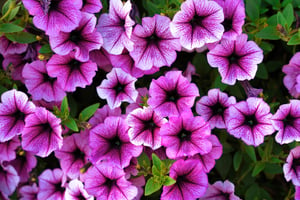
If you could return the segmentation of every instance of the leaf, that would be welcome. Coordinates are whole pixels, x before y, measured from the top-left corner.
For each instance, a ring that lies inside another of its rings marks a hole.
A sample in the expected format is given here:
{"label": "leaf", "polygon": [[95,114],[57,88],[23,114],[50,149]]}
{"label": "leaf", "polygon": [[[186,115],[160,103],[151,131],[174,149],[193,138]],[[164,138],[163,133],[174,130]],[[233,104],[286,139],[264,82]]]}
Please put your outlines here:
{"label": "leaf", "polygon": [[14,42],[22,43],[23,44],[27,44],[37,41],[36,36],[30,33],[26,32],[19,32],[15,33],[6,33],[5,36],[10,40]]}
{"label": "leaf", "polygon": [[243,156],[242,158],[243,155],[241,151],[239,151],[235,153],[233,159],[233,166],[235,171],[239,171],[238,170],[241,164],[242,160]]}
{"label": "leaf", "polygon": [[165,181],[163,183],[164,186],[168,186],[172,185],[176,183],[176,182],[177,181],[172,178],[168,176],[166,176]]}
{"label": "leaf", "polygon": [[8,20],[9,21],[10,21],[16,16],[20,9],[20,6],[16,6],[18,7],[13,8],[9,15]]}
{"label": "leaf", "polygon": [[267,163],[264,169],[265,174],[266,173],[273,174],[279,174],[283,173],[283,170],[280,164],[271,163]]}
{"label": "leaf", "polygon": [[146,169],[151,166],[150,160],[146,153],[143,152],[137,159],[140,166],[141,166],[145,169]]}
{"label": "leaf", "polygon": [[5,33],[10,33],[19,32],[24,30],[24,28],[14,24],[10,23],[2,23],[4,24],[0,24],[0,32]]}
{"label": "leaf", "polygon": [[148,196],[159,190],[161,188],[162,184],[160,184],[154,181],[154,177],[152,177],[149,179],[148,180],[145,187],[145,196]]}
{"label": "leaf", "polygon": [[256,156],[255,151],[253,146],[245,146],[245,150],[248,155],[251,159],[252,161],[256,162],[257,160],[256,161]]}
{"label": "leaf", "polygon": [[250,186],[247,190],[245,194],[245,200],[260,200],[259,195],[259,191],[260,189],[258,185],[256,184],[254,184]]}
{"label": "leaf", "polygon": [[6,15],[5,14],[9,9],[10,3],[11,5],[12,0],[10,0],[6,1],[3,5],[2,10],[2,15]]}
{"label": "leaf", "polygon": [[260,173],[265,167],[265,163],[261,162],[258,162],[255,166],[253,170],[251,175],[254,177]]}
{"label": "leaf", "polygon": [[158,167],[154,166],[152,168],[152,172],[153,176],[155,176],[161,178],[161,171],[156,168]]}
{"label": "leaf", "polygon": [[76,132],[80,131],[79,130],[77,125],[74,119],[70,117],[66,120],[64,121],[63,122],[64,126],[65,125],[72,130]]}
{"label": "leaf", "polygon": [[226,153],[228,154],[223,154],[221,158],[218,160],[217,161],[215,166],[219,174],[221,175],[222,179],[226,179],[227,177],[232,164],[232,157],[230,153]]}
{"label": "leaf", "polygon": [[152,153],[152,157],[153,165],[154,166],[159,170],[162,170],[162,162],[156,154]]}
{"label": "leaf", "polygon": [[292,24],[294,20],[294,12],[293,7],[291,3],[290,3],[288,4],[287,4],[283,10],[283,16],[285,17],[287,24],[287,28],[289,28]]}
{"label": "leaf", "polygon": [[263,63],[259,65],[258,64],[258,69],[256,75],[256,77],[262,79],[267,80],[268,78],[268,72],[265,65]]}
{"label": "leaf", "polygon": [[67,96],[65,96],[62,101],[61,106],[61,112],[64,113],[69,113],[69,108]]}
{"label": "leaf", "polygon": [[277,23],[280,24],[285,28],[287,27],[287,21],[281,12],[278,12],[277,15]]}
{"label": "leaf", "polygon": [[248,17],[249,15],[249,17],[252,21],[256,21],[259,17],[260,13],[259,10],[261,1],[259,0],[246,0],[246,12]]}
{"label": "leaf", "polygon": [[256,34],[256,37],[264,39],[275,40],[281,39],[280,38],[279,33],[276,28],[276,26],[268,26],[266,27]]}
{"label": "leaf", "polygon": [[52,53],[52,50],[49,44],[46,44],[44,45],[40,48],[39,53],[43,54]]}
{"label": "leaf", "polygon": [[299,31],[293,35],[288,42],[287,45],[296,45],[300,44],[300,32]]}
{"label": "leaf", "polygon": [[222,91],[224,91],[227,87],[228,85],[225,84],[221,82],[221,76],[218,75],[215,80],[213,84],[213,88],[218,88]]}
{"label": "leaf", "polygon": [[91,117],[92,117],[99,107],[100,103],[96,103],[96,104],[91,105],[84,109],[84,111],[83,109],[79,115],[79,120],[82,121],[86,121]]}

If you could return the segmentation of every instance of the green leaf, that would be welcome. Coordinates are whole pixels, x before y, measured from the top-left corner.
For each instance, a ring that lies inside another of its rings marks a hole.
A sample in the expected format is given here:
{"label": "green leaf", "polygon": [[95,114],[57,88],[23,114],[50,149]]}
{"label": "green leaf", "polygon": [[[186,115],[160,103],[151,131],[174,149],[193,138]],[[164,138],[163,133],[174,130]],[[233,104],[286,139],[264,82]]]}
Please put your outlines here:
{"label": "green leaf", "polygon": [[226,179],[231,168],[232,162],[232,157],[230,153],[226,153],[228,154],[223,154],[221,158],[218,160],[217,161],[215,166],[219,174],[221,175],[222,179]]}
{"label": "green leaf", "polygon": [[49,44],[46,44],[44,45],[40,48],[39,53],[43,54],[52,53],[52,50]]}
{"label": "green leaf", "polygon": [[79,130],[77,125],[74,119],[70,117],[66,120],[64,121],[63,122],[64,126],[65,125],[72,130],[76,132],[80,131]]}
{"label": "green leaf", "polygon": [[287,24],[288,29],[292,24],[294,20],[294,12],[293,7],[291,3],[290,3],[288,4],[287,4],[283,10],[283,16],[285,17]]}
{"label": "green leaf", "polygon": [[160,184],[154,181],[154,177],[152,177],[149,179],[148,180],[145,187],[145,196],[148,196],[159,190],[160,190],[160,189],[162,185],[163,184]]}
{"label": "green leaf", "polygon": [[256,77],[262,79],[267,80],[268,78],[268,72],[265,65],[263,63],[259,65],[258,64],[258,69],[256,75]]}
{"label": "green leaf", "polygon": [[264,39],[275,40],[281,39],[280,38],[279,33],[276,28],[276,26],[268,26],[266,27],[256,34],[256,37]]}
{"label": "green leaf", "polygon": [[246,0],[246,12],[248,17],[249,15],[249,17],[252,21],[256,21],[259,18],[260,12],[259,10],[261,2],[260,0]]}
{"label": "green leaf", "polygon": [[5,33],[10,33],[19,32],[24,30],[24,28],[14,24],[10,23],[2,23],[4,24],[0,24],[0,32]]}
{"label": "green leaf", "polygon": [[175,161],[176,160],[166,159],[161,161],[163,162],[161,163],[163,163],[165,167],[169,169],[171,166]]}
{"label": "green leaf", "polygon": [[16,16],[20,9],[20,6],[16,6],[18,7],[13,8],[9,15],[8,19],[6,20],[10,21]]}
{"label": "green leaf", "polygon": [[6,33],[5,36],[10,40],[14,42],[22,43],[23,44],[27,44],[37,41],[36,36],[30,33],[26,32],[19,32],[15,33]]}
{"label": "green leaf", "polygon": [[10,3],[11,5],[12,0],[8,0],[3,4],[2,11],[2,15],[6,15],[5,14],[9,9]]}
{"label": "green leaf", "polygon": [[152,157],[153,165],[154,166],[159,170],[162,170],[162,162],[156,154],[152,153]]}
{"label": "green leaf", "polygon": [[273,174],[279,174],[283,173],[283,170],[281,165],[279,164],[271,163],[267,163],[264,169],[265,174],[266,173]]}
{"label": "green leaf", "polygon": [[285,28],[287,27],[287,20],[286,19],[281,12],[278,12],[277,15],[277,23],[280,24]]}
{"label": "green leaf", "polygon": [[238,170],[240,166],[242,161],[243,155],[241,151],[237,151],[234,155],[233,160],[233,166],[235,171],[239,171]]}
{"label": "green leaf", "polygon": [[176,183],[176,182],[177,181],[172,178],[168,176],[166,176],[165,181],[164,179],[163,185],[168,186],[172,185]]}
{"label": "green leaf", "polygon": [[221,82],[221,76],[218,75],[215,80],[213,84],[213,88],[218,88],[222,91],[224,91],[227,87],[228,85],[225,84]]}
{"label": "green leaf", "polygon": [[264,54],[266,54],[272,51],[274,47],[274,45],[268,42],[262,41],[260,44],[260,46],[263,50]]}
{"label": "green leaf", "polygon": [[293,3],[293,0],[285,0],[281,3],[283,7],[286,7],[288,5],[286,4]]}
{"label": "green leaf", "polygon": [[288,42],[287,45],[296,45],[300,44],[300,32],[299,31],[293,35]]}
{"label": "green leaf", "polygon": [[159,169],[155,166],[152,167],[152,172],[153,176],[156,176],[161,178],[161,170],[157,170]]}
{"label": "green leaf", "polygon": [[245,194],[245,200],[260,200],[259,195],[259,191],[260,189],[258,185],[256,184],[254,184],[250,186],[247,190]]}
{"label": "green leaf", "polygon": [[150,160],[146,153],[143,152],[137,159],[140,166],[141,166],[145,169],[146,169],[151,166]]}
{"label": "green leaf", "polygon": [[280,164],[285,162],[283,161],[278,158],[272,157],[270,160],[271,163],[275,164],[279,163]]}
{"label": "green leaf", "polygon": [[61,112],[64,113],[69,113],[69,108],[67,96],[65,96],[62,101],[61,106]]}
{"label": "green leaf", "polygon": [[245,150],[248,155],[251,159],[252,161],[256,162],[257,161],[256,158],[255,150],[253,146],[250,146],[246,145],[245,148]]}
{"label": "green leaf", "polygon": [[86,121],[91,117],[92,117],[97,110],[100,104],[101,103],[98,103],[91,105],[84,109],[84,111],[83,109],[79,115],[79,120],[82,121]]}
{"label": "green leaf", "polygon": [[256,163],[256,164],[253,170],[251,175],[254,177],[260,173],[265,167],[265,163],[261,162],[260,162]]}

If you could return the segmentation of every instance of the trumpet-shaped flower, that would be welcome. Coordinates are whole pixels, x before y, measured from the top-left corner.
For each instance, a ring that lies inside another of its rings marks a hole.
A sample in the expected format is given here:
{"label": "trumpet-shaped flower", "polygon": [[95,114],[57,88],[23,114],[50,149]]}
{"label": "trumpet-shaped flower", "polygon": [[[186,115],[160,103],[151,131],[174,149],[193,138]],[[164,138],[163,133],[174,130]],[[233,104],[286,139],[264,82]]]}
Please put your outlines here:
{"label": "trumpet-shaped flower", "polygon": [[101,1],[99,0],[84,0],[83,3],[81,10],[81,11],[89,13],[96,13],[100,12],[100,11],[102,8],[103,7]]}
{"label": "trumpet-shaped flower", "polygon": [[7,39],[7,38],[3,36],[1,37],[0,38],[0,55],[1,53],[4,57],[5,56],[9,54],[20,54],[26,51],[28,44],[22,44],[15,42],[13,42]]}
{"label": "trumpet-shaped flower", "polygon": [[26,185],[22,186],[19,190],[19,192],[21,196],[20,200],[37,200],[37,194],[39,189],[36,184],[37,183],[33,183],[33,185]]}
{"label": "trumpet-shaped flower", "polygon": [[293,56],[289,62],[289,64],[283,66],[282,71],[286,74],[283,80],[283,82],[285,86],[289,91],[289,92],[292,96],[296,98],[300,97],[300,56],[300,51]]}
{"label": "trumpet-shaped flower", "polygon": [[65,199],[74,200],[94,200],[94,197],[88,194],[84,187],[83,183],[77,179],[74,179],[68,183],[65,193]]}
{"label": "trumpet-shaped flower", "polygon": [[283,170],[285,178],[288,181],[292,181],[295,186],[300,186],[300,147],[298,146],[291,150],[286,160],[286,162],[283,166]]}
{"label": "trumpet-shaped flower", "polygon": [[0,142],[0,162],[6,161],[10,161],[15,159],[16,157],[16,150],[20,145],[20,141],[18,137],[19,136],[15,136],[15,137],[5,142]]}
{"label": "trumpet-shaped flower", "polygon": [[0,163],[0,193],[2,193],[6,196],[13,194],[19,183],[20,178],[19,177],[14,167],[10,165],[3,165],[3,163]]}

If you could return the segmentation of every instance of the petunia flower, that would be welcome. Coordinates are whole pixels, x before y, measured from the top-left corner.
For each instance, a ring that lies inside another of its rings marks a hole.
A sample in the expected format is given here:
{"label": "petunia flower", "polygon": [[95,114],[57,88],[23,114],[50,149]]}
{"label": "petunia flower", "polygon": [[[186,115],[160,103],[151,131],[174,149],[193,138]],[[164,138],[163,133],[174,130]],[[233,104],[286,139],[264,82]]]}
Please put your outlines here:
{"label": "petunia flower", "polygon": [[112,109],[120,106],[122,102],[134,103],[136,99],[138,94],[136,90],[134,85],[137,79],[133,77],[123,71],[122,69],[118,68],[113,68],[111,72],[106,75],[107,79],[103,80],[99,86],[97,88],[97,92],[100,98],[105,99],[106,99],[109,106]]}
{"label": "petunia flower", "polygon": [[142,146],[136,146],[130,142],[128,131],[129,128],[125,120],[121,117],[110,116],[105,119],[104,123],[99,124],[90,131],[89,143],[91,151],[90,159],[92,163],[95,163],[102,160],[106,160],[107,162],[112,163],[119,166],[123,168],[128,166],[132,157],[136,157],[140,155],[142,151]]}
{"label": "petunia flower", "polygon": [[248,145],[258,146],[264,142],[264,137],[267,135],[271,135],[274,131],[271,120],[272,116],[269,105],[265,102],[264,102],[262,98],[250,97],[245,101],[241,101],[233,105],[228,108],[228,114],[225,119],[228,133],[242,140]]}
{"label": "petunia flower", "polygon": [[70,181],[67,186],[66,189],[64,198],[70,200],[94,200],[94,197],[88,194],[84,187],[83,183],[77,179],[74,179]]}
{"label": "petunia flower", "polygon": [[70,32],[75,29],[78,25],[81,18],[81,14],[80,10],[82,6],[82,0],[22,0],[24,7],[28,10],[29,14],[34,16],[33,18],[33,22],[36,27],[44,31],[48,35],[55,35],[59,33],[59,31]]}
{"label": "petunia flower", "polygon": [[0,38],[0,55],[1,53],[4,57],[9,54],[21,54],[25,52],[28,46],[28,44],[22,44],[15,42],[13,42],[9,40],[4,36],[3,36],[1,37]]}
{"label": "petunia flower", "polygon": [[300,199],[300,186],[295,186],[295,200],[296,200]]}
{"label": "petunia flower", "polygon": [[170,25],[170,29],[173,35],[180,37],[180,43],[185,49],[190,50],[203,47],[207,43],[211,43],[219,41],[222,37],[224,30],[222,23],[224,19],[224,15],[221,7],[217,3],[213,1],[203,0],[188,0],[181,4],[181,10],[176,13]]}
{"label": "petunia flower", "polygon": [[90,52],[90,59],[91,61],[96,63],[100,69],[104,70],[106,72],[110,72],[112,69],[112,65],[109,56],[111,55],[102,48],[99,50],[94,50]]}
{"label": "petunia flower", "polygon": [[20,91],[18,91],[14,89],[2,93],[1,97],[0,110],[0,142],[4,142],[9,140],[22,133],[25,124],[25,120],[27,116],[35,111],[35,106],[32,102],[28,101],[28,98],[26,94]]}
{"label": "petunia flower", "polygon": [[283,170],[284,176],[287,181],[292,181],[295,186],[300,186],[300,147],[298,146],[291,150],[286,160],[286,162],[283,166]]}
{"label": "petunia flower", "polygon": [[16,154],[15,150],[20,146],[20,141],[17,135],[11,139],[5,142],[0,142],[0,162],[5,161],[10,161],[15,159],[16,158]]}
{"label": "petunia flower", "polygon": [[162,138],[162,144],[166,149],[166,153],[168,157],[172,159],[176,159],[187,156],[192,156],[198,153],[202,155],[207,153],[211,151],[212,147],[212,143],[208,139],[211,133],[211,131],[208,123],[206,122],[199,116],[194,117],[191,112],[187,112],[177,116],[174,115],[169,117],[169,121],[162,125],[159,133]]}
{"label": "petunia flower", "polygon": [[26,185],[22,186],[19,190],[19,193],[21,197],[20,200],[37,200],[37,194],[39,189],[36,184],[36,183],[31,184],[33,185]]}
{"label": "petunia flower", "polygon": [[126,107],[126,113],[128,114],[134,110],[138,108],[144,108],[142,107],[148,105],[147,102],[149,95],[148,89],[145,87],[142,88],[137,88],[138,94],[137,98],[135,102],[130,104]]}
{"label": "petunia flower", "polygon": [[60,149],[63,143],[62,132],[62,128],[60,124],[61,120],[49,111],[42,107],[37,107],[34,113],[27,116],[25,120],[25,126],[22,135],[22,147],[24,150],[32,152],[39,156],[46,157],[55,150]]}
{"label": "petunia flower", "polygon": [[257,65],[262,62],[263,58],[263,52],[254,41],[247,41],[247,34],[242,34],[237,36],[236,40],[232,40],[222,39],[221,43],[214,48],[208,52],[207,56],[208,62],[212,68],[217,68],[222,78],[222,82],[229,85],[234,85],[237,80],[241,81],[246,80],[250,80],[254,78],[257,70]]}
{"label": "petunia flower", "polygon": [[100,16],[97,28],[103,37],[103,48],[111,54],[119,55],[125,49],[132,51],[133,47],[133,42],[130,40],[132,32],[133,26],[135,23],[130,17],[131,5],[131,1],[127,1],[124,5],[121,0],[109,0],[109,13],[107,14],[105,13]]}
{"label": "petunia flower", "polygon": [[20,178],[19,177],[14,167],[10,165],[5,165],[2,163],[0,163],[0,193],[3,193],[4,196],[8,196],[12,194],[16,189],[19,183]]}
{"label": "petunia flower", "polygon": [[101,34],[97,31],[95,27],[96,23],[96,17],[92,14],[82,12],[82,17],[78,26],[73,31],[69,32],[60,32],[56,35],[50,35],[49,40],[51,48],[54,52],[60,55],[67,55],[72,51],[76,52],[74,53],[75,58],[80,61],[85,62],[89,60],[89,52],[93,50],[100,49],[101,45],[102,45],[103,41]]}
{"label": "petunia flower", "polygon": [[22,74],[24,78],[25,85],[28,89],[28,93],[32,95],[32,99],[35,100],[39,100],[43,99],[49,102],[54,101],[62,101],[62,100],[66,95],[66,94],[63,90],[58,83],[57,79],[55,78],[50,77],[47,71],[46,66],[46,61],[35,61],[33,62],[24,66]]}
{"label": "petunia flower", "polygon": [[85,88],[86,86],[91,84],[94,76],[96,75],[97,67],[96,63],[91,61],[83,62],[80,61],[75,58],[75,54],[76,53],[72,52],[67,55],[63,56],[55,54],[50,59],[46,65],[47,70],[49,74],[52,78],[57,78],[57,82],[62,89],[67,92],[74,92],[77,87]]}
{"label": "petunia flower", "polygon": [[274,127],[278,132],[276,135],[275,140],[280,144],[285,144],[290,143],[294,141],[300,141],[300,101],[298,100],[290,100],[290,103],[281,105],[272,118],[272,123]]}
{"label": "petunia flower", "polygon": [[101,123],[103,123],[106,118],[110,116],[121,116],[121,108],[119,107],[112,109],[111,110],[107,104],[101,108],[97,109],[97,110],[94,114],[90,119],[89,122],[92,126],[93,127]]}
{"label": "petunia flower", "polygon": [[84,181],[86,191],[90,194],[95,196],[99,200],[130,200],[134,199],[137,195],[137,188],[130,182],[125,179],[125,172],[119,166],[115,166],[108,163],[103,162],[89,168],[85,175],[85,183]]}
{"label": "petunia flower", "polygon": [[138,24],[135,27],[131,39],[134,43],[134,47],[132,51],[130,51],[130,56],[134,59],[136,67],[143,70],[150,70],[153,66],[159,68],[163,66],[170,66],[175,60],[177,56],[176,51],[181,51],[181,46],[178,37],[172,36],[169,26],[171,21],[168,17],[156,14],[152,17],[142,17],[142,25]]}
{"label": "petunia flower", "polygon": [[300,63],[300,52],[297,52],[291,59],[289,62],[289,64],[283,66],[282,70],[285,74],[285,78],[284,76],[283,82],[285,86],[289,91],[289,92],[292,96],[296,98],[300,97]]}
{"label": "petunia flower", "polygon": [[218,181],[216,182],[212,185],[208,185],[208,188],[204,196],[198,200],[240,200],[240,198],[234,194],[235,187],[234,184],[227,180],[223,181],[225,182]]}
{"label": "petunia flower", "polygon": [[194,101],[197,96],[199,96],[199,92],[197,86],[193,83],[191,83],[183,76],[181,71],[168,71],[165,75],[160,77],[156,80],[152,80],[149,89],[149,93],[150,99],[149,97],[148,103],[154,110],[156,112],[163,117],[173,115],[178,115],[185,111],[190,111],[190,108],[194,105]]}
{"label": "petunia flower", "polygon": [[81,10],[81,11],[89,13],[99,13],[103,6],[102,5],[101,1],[99,0],[84,0],[83,3]]}
{"label": "petunia flower", "polygon": [[204,172],[200,163],[196,160],[191,159],[187,160],[181,160],[176,161],[170,168],[170,177],[177,181],[175,184],[168,186],[163,186],[163,191],[160,199],[169,200],[193,200],[202,197],[205,193],[208,186],[208,180],[207,176]]}
{"label": "petunia flower", "polygon": [[128,114],[126,119],[127,123],[130,128],[128,132],[130,140],[133,144],[138,145],[142,145],[150,147],[155,150],[161,147],[161,137],[159,133],[160,129],[163,124],[167,122],[167,120],[158,115],[151,107],[146,107],[142,108],[138,108],[133,111],[129,114]]}
{"label": "petunia flower", "polygon": [[221,128],[226,128],[226,124],[224,120],[226,118],[225,115],[228,115],[227,108],[231,105],[235,104],[236,100],[234,96],[229,97],[226,93],[222,92],[218,89],[212,89],[208,91],[208,95],[206,96],[201,97],[201,98],[196,104],[196,110],[199,115],[206,121],[209,122],[211,129],[216,128],[223,129]]}

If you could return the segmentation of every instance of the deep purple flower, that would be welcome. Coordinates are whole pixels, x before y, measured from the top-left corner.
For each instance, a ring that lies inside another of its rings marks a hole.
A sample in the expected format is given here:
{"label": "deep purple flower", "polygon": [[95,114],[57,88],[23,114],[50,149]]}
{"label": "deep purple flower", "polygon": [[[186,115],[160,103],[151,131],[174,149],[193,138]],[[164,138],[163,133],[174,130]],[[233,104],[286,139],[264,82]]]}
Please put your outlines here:
{"label": "deep purple flower", "polygon": [[0,163],[0,193],[3,193],[4,196],[13,194],[13,193],[18,185],[20,180],[18,175],[17,172],[13,166],[9,165],[5,166],[4,164]]}
{"label": "deep purple flower", "polygon": [[227,180],[223,181],[225,182],[218,181],[216,182],[212,185],[208,185],[207,191],[206,191],[205,195],[201,198],[198,200],[240,200],[240,198],[234,194],[234,184]]}
{"label": "deep purple flower", "polygon": [[293,184],[296,186],[300,186],[300,146],[298,146],[291,150],[286,160],[286,162],[283,166],[283,170],[285,178],[288,181],[292,180]]}
{"label": "deep purple flower", "polygon": [[178,115],[185,111],[189,111],[192,106],[194,105],[194,101],[197,96],[199,96],[199,92],[197,87],[194,83],[190,83],[186,78],[182,76],[182,71],[168,71],[165,75],[160,77],[156,80],[152,80],[150,85],[149,92],[150,97],[148,103],[155,111],[163,117],[173,115]]}
{"label": "deep purple flower", "polygon": [[300,186],[295,186],[295,200],[299,200],[300,198]]}
{"label": "deep purple flower", "polygon": [[289,91],[289,92],[292,96],[296,98],[300,97],[300,52],[297,52],[291,59],[289,62],[289,64],[283,66],[282,70],[286,75],[283,80],[283,82],[285,86]]}
{"label": "deep purple flower", "polygon": [[136,79],[123,71],[122,69],[118,68],[113,68],[111,72],[106,75],[107,79],[103,80],[100,85],[100,86],[97,87],[97,92],[100,98],[105,99],[106,99],[109,106],[112,109],[120,106],[122,102],[134,103],[136,99],[138,94],[136,90],[134,85],[136,81]]}
{"label": "deep purple flower", "polygon": [[0,162],[5,161],[10,161],[15,159],[16,158],[16,154],[15,150],[20,146],[20,141],[18,137],[19,136],[15,136],[15,137],[5,142],[0,142]]}
{"label": "deep purple flower", "polygon": [[91,61],[83,62],[80,61],[75,58],[75,53],[72,52],[67,55],[63,56],[55,54],[51,57],[46,66],[49,74],[52,78],[57,78],[57,82],[61,88],[65,91],[70,92],[74,92],[77,87],[85,88],[86,86],[91,84],[94,76],[96,75],[97,67],[96,63]]}
{"label": "deep purple flower", "polygon": [[49,40],[51,48],[54,52],[60,55],[66,55],[73,51],[75,52],[75,58],[80,61],[85,62],[89,60],[89,52],[92,50],[100,49],[103,42],[101,35],[95,28],[96,22],[96,17],[92,14],[82,12],[82,17],[78,26],[76,29],[70,32],[61,32],[57,35],[52,36],[52,35],[49,36]]}
{"label": "deep purple flower", "polygon": [[125,179],[125,172],[119,166],[115,166],[108,163],[103,162],[93,166],[86,171],[85,182],[85,188],[89,194],[94,195],[99,200],[130,200],[134,199],[137,195],[137,190],[136,186],[133,186],[131,182],[130,182]]}
{"label": "deep purple flower", "polygon": [[33,185],[29,186],[31,185],[26,185],[22,186],[19,190],[19,192],[21,196],[20,200],[37,200],[37,194],[39,190],[39,189],[36,184],[37,183],[33,183]]}
{"label": "deep purple flower", "polygon": [[4,57],[9,54],[20,54],[26,51],[28,44],[22,44],[10,41],[6,37],[2,36],[1,38],[0,36],[0,55],[1,53]]}
{"label": "deep purple flower", "polygon": [[53,151],[61,148],[63,143],[62,132],[62,128],[60,124],[61,120],[53,114],[44,108],[40,107],[36,107],[35,113],[28,115],[25,121],[25,126],[22,135],[22,146],[24,150],[30,151],[41,157],[46,157]]}
{"label": "deep purple flower", "polygon": [[75,29],[78,25],[81,18],[81,14],[80,9],[82,6],[82,0],[22,0],[23,4],[30,14],[34,16],[33,18],[33,22],[36,27],[46,32],[47,35],[55,35],[59,33],[59,31],[70,32]]}
{"label": "deep purple flower", "polygon": [[246,81],[240,81],[241,86],[243,87],[248,98],[249,97],[256,97],[263,92],[263,89],[260,89],[252,87],[248,80],[244,80]]}
{"label": "deep purple flower", "polygon": [[200,163],[196,160],[191,159],[189,160],[179,160],[174,163],[173,164],[170,169],[170,177],[176,180],[176,183],[170,186],[163,186],[163,192],[160,199],[169,200],[193,200],[201,197],[204,195],[208,185],[208,180],[207,176],[204,172]]}
{"label": "deep purple flower", "polygon": [[63,182],[63,173],[61,169],[57,168],[56,169],[50,170],[51,169],[47,169],[38,177],[39,183],[39,187],[38,196],[37,196],[39,200],[62,200],[64,199],[65,189]]}
{"label": "deep purple flower", "polygon": [[247,34],[242,34],[237,36],[236,40],[232,40],[222,39],[221,43],[214,48],[208,52],[207,56],[208,62],[211,67],[217,68],[222,78],[222,82],[226,84],[233,85],[235,84],[236,80],[242,81],[245,80],[250,80],[254,78],[257,70],[257,65],[262,62],[263,58],[263,51],[257,45],[254,41],[247,41]]}
{"label": "deep purple flower", "polygon": [[84,0],[83,3],[83,5],[81,11],[89,13],[96,13],[100,12],[100,11],[102,8],[103,7],[101,1],[99,0]]}
{"label": "deep purple flower", "polygon": [[234,137],[242,139],[247,145],[257,146],[264,142],[264,136],[271,135],[274,131],[271,121],[272,115],[270,112],[270,108],[268,104],[264,102],[262,98],[250,97],[246,101],[242,101],[230,106],[228,109],[228,114],[225,119],[228,133],[234,136]]}
{"label": "deep purple flower", "polygon": [[224,122],[225,115],[228,115],[227,108],[231,105],[235,104],[236,100],[234,96],[229,97],[226,93],[222,92],[218,89],[212,89],[208,91],[208,95],[206,96],[201,97],[201,99],[197,102],[196,106],[196,110],[199,115],[206,121],[209,122],[211,129],[216,128],[214,127],[221,129],[226,127],[225,120]]}
{"label": "deep purple flower", "polygon": [[136,146],[130,142],[128,131],[129,128],[126,122],[123,118],[111,116],[106,118],[104,122],[100,124],[93,128],[90,132],[89,145],[90,143],[91,153],[90,160],[94,163],[102,160],[106,160],[108,162],[113,163],[123,168],[129,165],[130,161],[132,157],[136,157],[140,155],[142,151],[142,146]]}
{"label": "deep purple flower", "polygon": [[163,124],[159,132],[162,138],[162,145],[166,147],[166,153],[169,158],[174,159],[186,156],[192,156],[198,153],[202,155],[207,153],[211,151],[212,145],[208,138],[210,136],[211,132],[209,125],[209,123],[205,122],[202,117],[198,116],[194,117],[190,111],[186,113],[182,113],[179,117],[174,115],[169,117],[169,122]]}
{"label": "deep purple flower", "polygon": [[93,127],[99,124],[104,122],[105,119],[109,116],[121,116],[121,108],[119,107],[112,109],[111,110],[107,104],[102,107],[103,108],[97,109],[98,110],[94,113],[93,117],[90,118],[89,122],[92,126]]}
{"label": "deep purple flower", "polygon": [[90,59],[91,61],[96,63],[100,69],[104,70],[106,72],[110,72],[112,69],[112,65],[109,57],[110,55],[110,54],[106,52],[102,47],[100,50],[94,50],[90,52]]}
{"label": "deep purple flower", "polygon": [[224,15],[221,7],[217,3],[213,1],[203,0],[188,0],[181,4],[181,10],[176,13],[170,25],[171,32],[175,36],[180,36],[180,43],[185,49],[190,50],[203,47],[207,43],[211,43],[221,40],[224,30],[222,23],[224,19]]}
{"label": "deep purple flower", "polygon": [[94,200],[94,197],[88,194],[84,187],[83,183],[77,179],[74,179],[68,183],[65,194],[64,198],[67,200]]}
{"label": "deep purple flower", "polygon": [[300,101],[298,100],[290,100],[290,103],[281,105],[277,111],[272,118],[272,123],[274,127],[278,132],[276,135],[275,140],[280,144],[285,144],[290,143],[294,141],[300,141]]}
{"label": "deep purple flower", "polygon": [[0,142],[4,142],[9,140],[16,136],[16,135],[20,135],[23,131],[23,130],[25,123],[25,118],[30,114],[34,112],[35,108],[34,104],[32,102],[28,101],[28,98],[26,94],[20,91],[18,91],[14,89],[2,93],[1,97],[0,110]]}
{"label": "deep purple flower", "polygon": [[116,55],[121,54],[125,47],[128,51],[132,51],[133,47],[133,42],[130,40],[132,32],[132,28],[135,23],[130,17],[129,13],[131,9],[131,2],[129,1],[123,4],[122,0],[110,0],[109,9],[109,13],[107,14],[105,13],[100,16],[97,28],[103,37],[103,48],[112,54]]}
{"label": "deep purple flower", "polygon": [[66,95],[66,94],[59,85],[57,79],[55,78],[51,78],[48,74],[46,67],[46,62],[44,61],[35,61],[33,62],[24,66],[22,74],[24,78],[25,86],[27,87],[28,91],[32,96],[33,101],[34,100],[39,100],[43,99],[49,102],[54,101],[62,101],[62,100]]}
{"label": "deep purple flower", "polygon": [[155,150],[161,147],[161,137],[159,133],[160,129],[163,124],[167,122],[168,121],[164,118],[155,113],[151,107],[145,107],[142,109],[143,108],[138,108],[131,112],[127,117],[127,123],[130,128],[128,133],[130,138],[131,143],[132,143],[136,145],[142,145],[150,147]]}
{"label": "deep purple flower", "polygon": [[137,68],[144,70],[150,70],[153,66],[155,67],[170,66],[175,60],[177,56],[176,51],[181,51],[181,46],[177,37],[172,36],[169,26],[171,21],[168,17],[156,14],[152,17],[146,17],[142,18],[142,25],[138,24],[135,27],[131,39],[134,43],[134,47],[133,51],[130,51],[130,54],[134,60]]}

